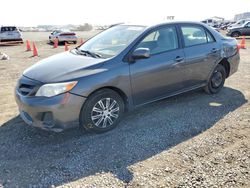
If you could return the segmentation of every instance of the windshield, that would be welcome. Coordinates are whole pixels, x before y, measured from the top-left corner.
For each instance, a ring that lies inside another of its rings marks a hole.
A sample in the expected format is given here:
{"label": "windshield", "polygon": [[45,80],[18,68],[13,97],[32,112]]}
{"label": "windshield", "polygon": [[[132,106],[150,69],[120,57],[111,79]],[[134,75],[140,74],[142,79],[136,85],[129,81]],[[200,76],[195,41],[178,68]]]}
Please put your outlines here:
{"label": "windshield", "polygon": [[106,30],[92,38],[78,48],[78,50],[92,53],[93,54],[98,54],[103,58],[109,58],[117,55],[118,54],[128,46],[138,35],[142,33],[145,28],[146,27],[140,26],[136,26],[118,25],[120,26],[115,26],[111,28]]}

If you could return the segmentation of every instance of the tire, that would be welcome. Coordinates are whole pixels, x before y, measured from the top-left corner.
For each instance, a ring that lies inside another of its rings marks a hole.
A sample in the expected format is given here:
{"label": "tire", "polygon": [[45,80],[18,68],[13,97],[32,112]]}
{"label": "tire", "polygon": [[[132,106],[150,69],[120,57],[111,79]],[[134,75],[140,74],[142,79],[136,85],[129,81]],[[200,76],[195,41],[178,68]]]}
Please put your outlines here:
{"label": "tire", "polygon": [[224,84],[226,77],[226,71],[225,67],[220,64],[218,64],[215,68],[211,76],[207,85],[207,86],[204,87],[205,92],[209,94],[215,94],[219,92],[222,88],[224,85]]}
{"label": "tire", "polygon": [[116,127],[118,124],[124,112],[124,102],[120,95],[114,91],[110,89],[102,89],[90,95],[90,96],[82,107],[79,119],[80,121],[80,127],[90,132],[98,133],[102,133],[110,130]]}
{"label": "tire", "polygon": [[236,37],[236,38],[240,36],[240,33],[236,31],[231,34],[232,37]]}

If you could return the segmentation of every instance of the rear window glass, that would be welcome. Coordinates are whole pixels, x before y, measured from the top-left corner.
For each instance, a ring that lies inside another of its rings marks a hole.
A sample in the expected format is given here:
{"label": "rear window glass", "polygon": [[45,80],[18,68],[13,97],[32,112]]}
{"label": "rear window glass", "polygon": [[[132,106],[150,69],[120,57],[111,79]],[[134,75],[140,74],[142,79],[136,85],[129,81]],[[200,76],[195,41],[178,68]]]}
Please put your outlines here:
{"label": "rear window glass", "polygon": [[16,31],[18,29],[15,27],[2,27],[1,30],[3,32],[12,31]]}
{"label": "rear window glass", "polygon": [[207,37],[207,41],[208,43],[213,42],[215,42],[215,39],[214,38],[210,33],[206,31]]}
{"label": "rear window glass", "polygon": [[181,28],[184,40],[185,46],[187,47],[202,44],[210,43],[215,41],[214,37],[207,31],[202,27],[198,26],[182,26]]}

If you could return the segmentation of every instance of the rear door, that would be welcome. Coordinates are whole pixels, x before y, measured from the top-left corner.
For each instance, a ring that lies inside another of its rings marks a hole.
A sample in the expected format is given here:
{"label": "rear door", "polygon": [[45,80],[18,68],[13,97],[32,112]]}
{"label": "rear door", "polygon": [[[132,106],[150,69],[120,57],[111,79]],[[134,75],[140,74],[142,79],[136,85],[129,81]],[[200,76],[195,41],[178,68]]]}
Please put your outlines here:
{"label": "rear door", "polygon": [[207,79],[215,64],[220,58],[220,47],[211,33],[204,27],[200,25],[196,24],[181,24],[179,28],[180,28],[180,33],[182,34],[182,38],[184,46],[184,51],[186,59],[184,67],[183,80],[185,87],[194,87],[206,83]]}

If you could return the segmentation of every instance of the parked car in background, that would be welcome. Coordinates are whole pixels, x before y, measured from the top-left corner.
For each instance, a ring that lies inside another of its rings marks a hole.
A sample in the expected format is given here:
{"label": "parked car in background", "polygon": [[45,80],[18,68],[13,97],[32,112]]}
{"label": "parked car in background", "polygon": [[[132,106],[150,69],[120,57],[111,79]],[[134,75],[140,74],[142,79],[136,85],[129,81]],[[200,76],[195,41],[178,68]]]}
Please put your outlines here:
{"label": "parked car in background", "polygon": [[245,22],[243,25],[232,27],[227,29],[227,35],[233,37],[237,37],[245,35],[246,36],[250,36],[250,21]]}
{"label": "parked car in background", "polygon": [[0,26],[0,42],[7,42],[12,41],[21,42],[21,43],[23,42],[22,35],[19,29],[15,26]]}
{"label": "parked car in background", "polygon": [[68,30],[54,30],[49,37],[49,41],[53,43],[54,43],[54,40],[57,39],[59,43],[69,42],[73,42],[75,45],[77,42],[77,38],[76,33],[72,32]]}
{"label": "parked car in background", "polygon": [[229,25],[228,28],[228,29],[236,27],[239,27],[246,23],[246,22],[250,21],[250,17],[249,19],[242,19],[233,24]]}
{"label": "parked car in background", "polygon": [[235,23],[236,22],[226,22],[222,24],[221,23],[220,29],[225,30],[231,25]]}
{"label": "parked car in background", "polygon": [[216,20],[212,19],[208,19],[204,20],[201,22],[212,27],[216,27],[218,24],[218,22]]}
{"label": "parked car in background", "polygon": [[139,106],[202,87],[209,94],[218,93],[223,87],[225,79],[237,71],[239,63],[239,52],[236,39],[226,38],[210,27],[204,24],[196,22],[173,22],[148,26],[125,24],[114,26],[98,34],[80,46],[70,51],[58,54],[43,60],[24,71],[16,86],[15,95],[22,119],[28,124],[47,130],[60,131],[78,124],[84,130],[100,133],[110,130],[117,125],[125,112]]}

